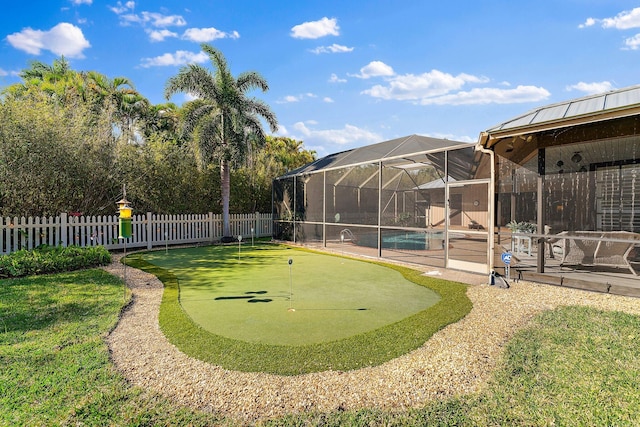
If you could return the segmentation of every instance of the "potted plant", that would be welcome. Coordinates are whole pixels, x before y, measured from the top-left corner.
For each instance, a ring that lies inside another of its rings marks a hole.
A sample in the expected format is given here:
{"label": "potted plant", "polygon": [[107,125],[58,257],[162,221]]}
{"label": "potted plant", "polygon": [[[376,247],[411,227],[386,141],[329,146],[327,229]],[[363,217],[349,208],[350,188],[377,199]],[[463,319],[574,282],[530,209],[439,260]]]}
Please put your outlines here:
{"label": "potted plant", "polygon": [[512,233],[532,233],[536,232],[537,228],[536,224],[524,221],[520,222],[515,221],[511,221],[505,226],[510,229]]}

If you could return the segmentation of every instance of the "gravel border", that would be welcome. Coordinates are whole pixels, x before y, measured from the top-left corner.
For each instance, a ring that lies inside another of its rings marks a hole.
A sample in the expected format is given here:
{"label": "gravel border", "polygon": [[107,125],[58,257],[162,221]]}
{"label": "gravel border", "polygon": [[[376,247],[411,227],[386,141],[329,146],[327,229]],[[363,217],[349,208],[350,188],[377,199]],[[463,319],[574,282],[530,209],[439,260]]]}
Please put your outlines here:
{"label": "gravel border", "polygon": [[[565,305],[584,305],[606,310],[615,310],[640,315],[640,305],[637,298],[603,294],[525,282],[515,283],[507,290],[487,285],[469,286],[467,293],[473,304],[473,310],[463,319],[440,330],[420,348],[382,365],[347,372],[330,371],[294,376],[279,376],[270,374],[235,372],[188,357],[168,341],[159,329],[158,314],[164,286],[155,276],[127,266],[127,284],[132,292],[132,301],[122,314],[118,324],[106,339],[114,364],[131,384],[157,392],[183,405],[227,416],[245,424],[289,414],[313,411],[325,412],[369,408],[397,410],[419,407],[431,400],[479,391],[483,387],[497,363],[505,343],[537,313]],[[103,269],[122,278],[124,269],[120,261],[121,255],[114,254],[112,263]]]}

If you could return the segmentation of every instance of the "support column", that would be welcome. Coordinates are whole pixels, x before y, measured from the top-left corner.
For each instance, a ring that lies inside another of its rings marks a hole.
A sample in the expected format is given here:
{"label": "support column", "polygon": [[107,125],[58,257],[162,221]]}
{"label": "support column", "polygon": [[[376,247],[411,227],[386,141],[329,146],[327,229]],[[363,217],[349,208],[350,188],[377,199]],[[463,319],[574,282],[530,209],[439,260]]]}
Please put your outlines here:
{"label": "support column", "polygon": [[377,230],[378,234],[377,236],[378,248],[378,257],[381,258],[382,256],[382,237],[381,233],[382,211],[381,213],[382,207],[382,161],[379,161],[378,168],[378,176],[379,174],[378,181],[378,226]]}
{"label": "support column", "polygon": [[326,232],[326,171],[323,171],[323,209],[322,224],[323,222],[322,228],[323,242],[322,246],[326,248],[326,243],[327,239]]}
{"label": "support column", "polygon": [[[546,198],[544,197],[545,183],[545,149],[541,147],[538,151],[538,167],[537,190],[537,234],[544,234],[544,210]],[[545,238],[537,238],[538,245],[537,258],[537,273],[544,273],[545,246],[544,242]]]}

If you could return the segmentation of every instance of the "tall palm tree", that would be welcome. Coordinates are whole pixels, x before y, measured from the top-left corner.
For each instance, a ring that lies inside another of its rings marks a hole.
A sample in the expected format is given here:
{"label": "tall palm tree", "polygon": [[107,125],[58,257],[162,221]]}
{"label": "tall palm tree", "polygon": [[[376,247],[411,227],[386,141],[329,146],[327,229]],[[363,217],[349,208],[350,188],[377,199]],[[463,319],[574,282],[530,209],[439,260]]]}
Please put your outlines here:
{"label": "tall palm tree", "polygon": [[229,205],[230,193],[230,169],[232,162],[240,163],[246,155],[252,140],[261,145],[267,139],[260,119],[266,121],[273,133],[277,130],[277,119],[267,104],[260,100],[246,94],[253,89],[268,90],[268,84],[262,76],[255,72],[243,72],[237,78],[233,76],[222,53],[211,45],[201,44],[202,50],[210,57],[214,72],[196,64],[192,64],[182,67],[177,75],[169,79],[165,88],[165,96],[168,100],[174,93],[183,92],[196,96],[196,101],[185,107],[184,116],[184,130],[186,134],[193,135],[197,132],[197,141],[201,160],[206,164],[219,162],[221,178],[221,187],[224,237],[230,237]]}
{"label": "tall palm tree", "polygon": [[128,78],[122,77],[116,77],[111,79],[104,75],[94,71],[87,72],[87,82],[92,95],[99,106],[103,109],[113,107],[116,122],[122,132],[125,134],[128,141],[135,140],[136,126],[138,122],[146,117],[147,111],[150,104],[147,99],[136,91],[132,83]]}

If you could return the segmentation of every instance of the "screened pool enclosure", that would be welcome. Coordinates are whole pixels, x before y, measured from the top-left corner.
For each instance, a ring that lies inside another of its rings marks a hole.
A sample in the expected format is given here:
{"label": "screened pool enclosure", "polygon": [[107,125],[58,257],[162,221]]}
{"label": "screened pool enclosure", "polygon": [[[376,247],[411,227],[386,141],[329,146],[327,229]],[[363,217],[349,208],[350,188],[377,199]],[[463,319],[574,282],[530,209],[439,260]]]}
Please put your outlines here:
{"label": "screened pool enclosure", "polygon": [[326,248],[341,252],[440,267],[452,268],[487,273],[490,265],[490,238],[493,234],[492,214],[493,187],[491,183],[492,155],[475,150],[474,145],[453,141],[413,135],[327,156],[276,179],[273,185],[274,238],[307,245]]}
{"label": "screened pool enclosure", "polygon": [[[505,268],[501,255],[510,251],[512,269],[518,277],[551,283],[628,294],[640,294],[640,85],[540,107],[483,131],[476,145],[413,135],[327,156],[276,179],[273,185],[274,238],[354,254],[431,266],[484,273]],[[595,281],[598,285],[584,285],[584,281]]]}

